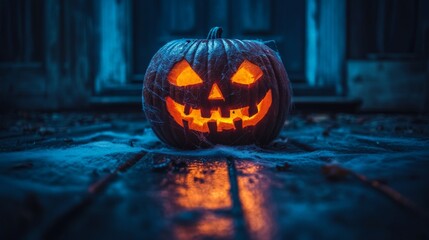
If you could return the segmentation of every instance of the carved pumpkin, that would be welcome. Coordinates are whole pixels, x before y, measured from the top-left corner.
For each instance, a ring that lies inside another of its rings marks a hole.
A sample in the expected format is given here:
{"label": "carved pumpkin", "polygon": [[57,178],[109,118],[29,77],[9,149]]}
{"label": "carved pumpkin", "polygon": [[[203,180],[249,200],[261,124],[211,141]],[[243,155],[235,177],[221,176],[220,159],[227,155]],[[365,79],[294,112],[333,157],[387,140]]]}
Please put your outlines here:
{"label": "carved pumpkin", "polygon": [[157,136],[166,143],[176,147],[185,148],[206,147],[215,144],[239,145],[246,144],[254,144],[263,145],[268,143],[277,136],[285,120],[290,104],[291,94],[287,74],[281,61],[276,52],[260,41],[242,40],[235,40],[221,38],[222,28],[215,27],[210,32],[207,39],[184,39],[172,41],[163,46],[153,57],[146,72],[143,87],[143,108],[147,118]]}

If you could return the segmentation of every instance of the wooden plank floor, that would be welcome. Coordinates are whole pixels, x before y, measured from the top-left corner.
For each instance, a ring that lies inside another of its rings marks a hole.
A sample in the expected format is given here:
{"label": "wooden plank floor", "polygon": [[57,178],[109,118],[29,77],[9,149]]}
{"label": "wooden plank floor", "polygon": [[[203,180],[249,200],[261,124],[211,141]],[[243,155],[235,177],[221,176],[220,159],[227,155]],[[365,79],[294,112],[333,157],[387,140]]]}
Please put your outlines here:
{"label": "wooden plank floor", "polygon": [[220,146],[210,149],[183,151],[170,148],[158,141],[141,114],[116,113],[106,114],[84,113],[20,113],[2,115],[0,130],[0,239],[176,239],[428,239],[429,183],[429,117],[405,115],[359,115],[337,114],[297,115],[290,118],[277,140],[265,148],[253,146],[230,147]]}

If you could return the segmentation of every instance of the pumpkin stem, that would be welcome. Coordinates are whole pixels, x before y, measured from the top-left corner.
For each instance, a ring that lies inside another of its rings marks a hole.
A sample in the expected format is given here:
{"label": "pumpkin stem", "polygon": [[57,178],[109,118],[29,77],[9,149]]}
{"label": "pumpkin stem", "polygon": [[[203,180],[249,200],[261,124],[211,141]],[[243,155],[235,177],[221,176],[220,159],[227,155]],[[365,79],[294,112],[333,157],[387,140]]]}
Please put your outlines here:
{"label": "pumpkin stem", "polygon": [[221,38],[222,32],[223,31],[221,27],[213,27],[209,32],[207,38],[207,40],[212,39]]}

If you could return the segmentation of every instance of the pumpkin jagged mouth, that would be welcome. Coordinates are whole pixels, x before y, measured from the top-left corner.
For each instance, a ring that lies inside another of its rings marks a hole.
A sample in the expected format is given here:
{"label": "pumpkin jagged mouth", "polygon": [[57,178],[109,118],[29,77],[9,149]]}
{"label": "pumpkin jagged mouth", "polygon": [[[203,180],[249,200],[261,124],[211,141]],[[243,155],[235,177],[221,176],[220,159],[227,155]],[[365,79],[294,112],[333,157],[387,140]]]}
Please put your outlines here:
{"label": "pumpkin jagged mouth", "polygon": [[185,106],[176,102],[170,97],[166,97],[166,104],[168,112],[174,118],[175,122],[187,130],[192,130],[206,133],[221,132],[225,130],[233,130],[245,128],[250,126],[254,126],[260,122],[266,115],[272,103],[272,93],[270,89],[257,105],[257,113],[253,114],[254,115],[249,114],[249,106],[241,108],[233,109],[229,109],[229,117],[223,117],[220,108],[212,110],[210,110],[210,116],[204,118],[201,113],[201,109],[195,109],[191,107],[186,111],[188,114],[185,113]]}

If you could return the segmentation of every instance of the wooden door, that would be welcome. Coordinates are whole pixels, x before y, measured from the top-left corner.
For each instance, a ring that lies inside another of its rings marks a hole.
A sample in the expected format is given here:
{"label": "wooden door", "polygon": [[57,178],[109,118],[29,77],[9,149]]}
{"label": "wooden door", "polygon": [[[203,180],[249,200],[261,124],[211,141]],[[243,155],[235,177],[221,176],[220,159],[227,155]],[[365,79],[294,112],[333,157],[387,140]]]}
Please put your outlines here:
{"label": "wooden door", "polygon": [[139,82],[143,79],[145,71],[152,56],[161,46],[172,39],[183,38],[205,38],[210,28],[214,26],[220,26],[224,29],[223,37],[229,38],[275,40],[283,61],[292,81],[304,81],[305,67],[305,1],[259,0],[209,0],[205,1],[193,0],[148,0],[144,1],[133,1],[133,42],[132,49],[133,75],[132,79]]}

